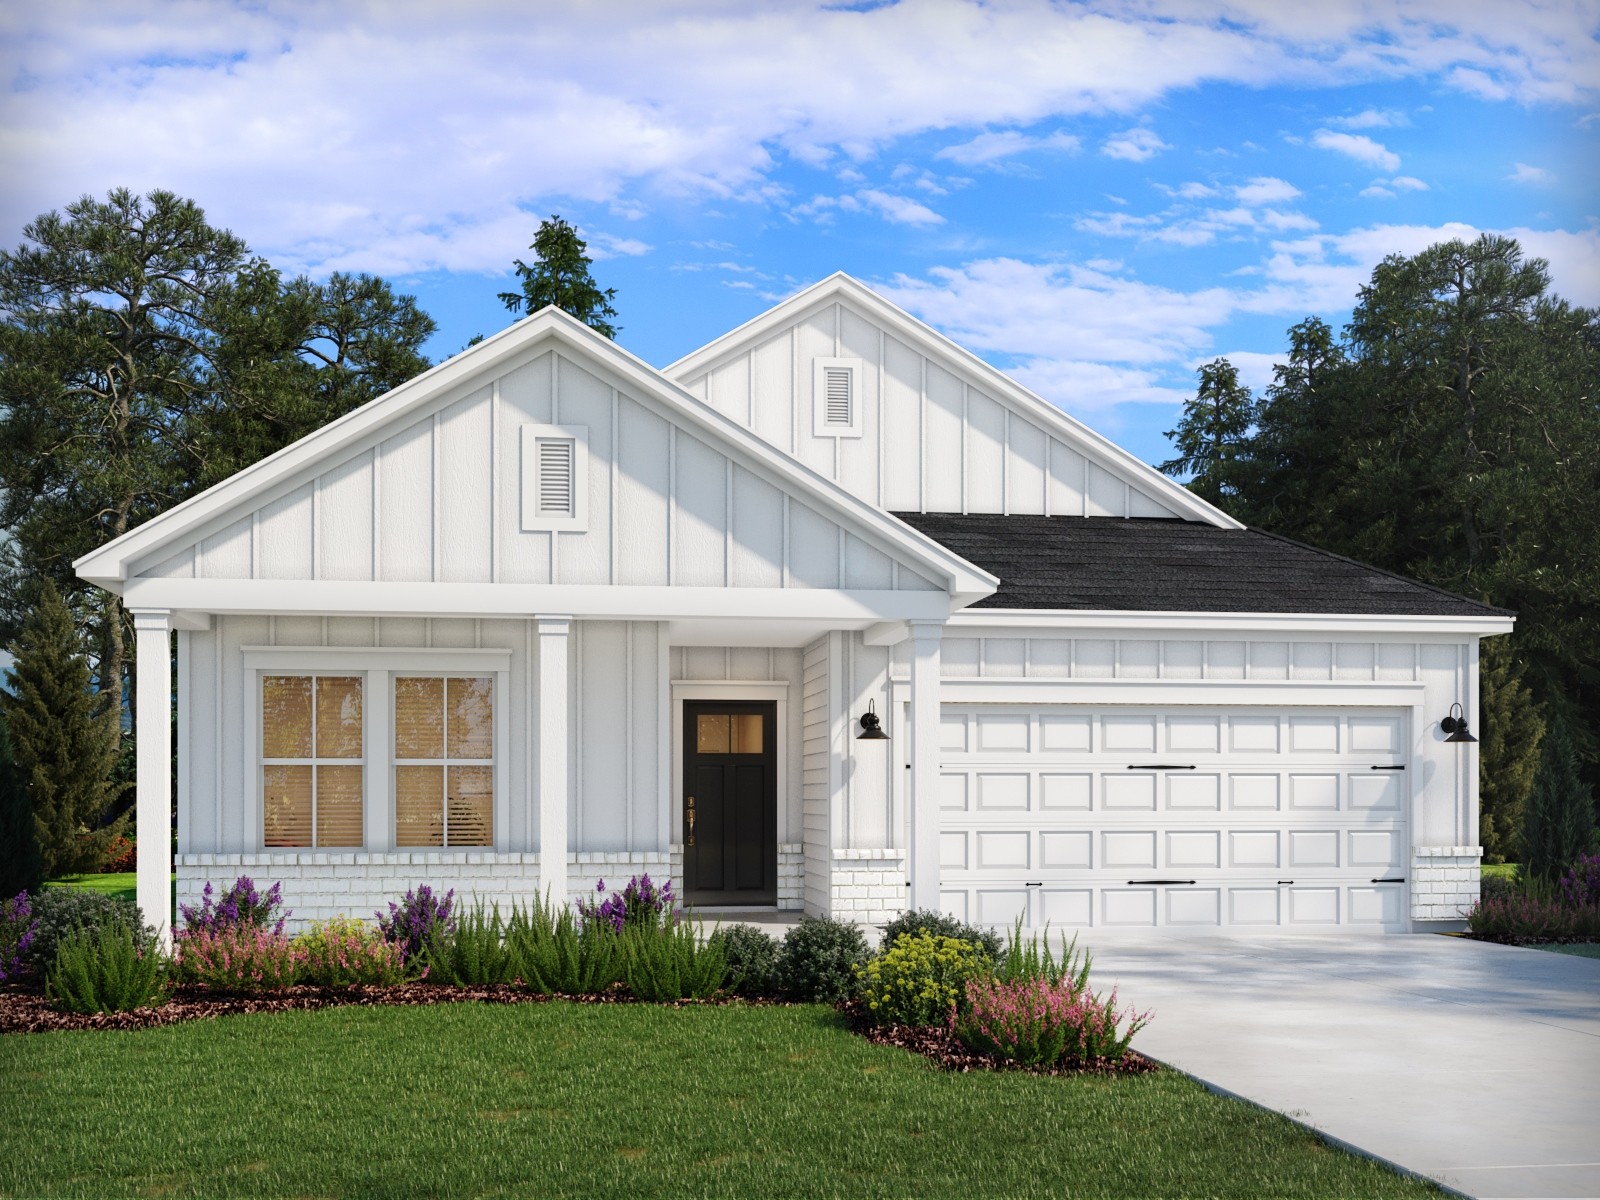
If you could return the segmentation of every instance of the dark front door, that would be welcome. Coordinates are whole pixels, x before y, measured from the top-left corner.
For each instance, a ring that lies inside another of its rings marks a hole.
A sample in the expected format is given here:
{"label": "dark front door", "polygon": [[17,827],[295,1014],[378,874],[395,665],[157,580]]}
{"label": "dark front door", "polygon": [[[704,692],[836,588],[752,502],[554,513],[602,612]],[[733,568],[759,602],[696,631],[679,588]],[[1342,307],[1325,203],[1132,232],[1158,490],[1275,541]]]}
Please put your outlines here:
{"label": "dark front door", "polygon": [[777,899],[776,790],[776,704],[769,702],[686,701],[684,705],[684,899],[692,905],[775,904]]}

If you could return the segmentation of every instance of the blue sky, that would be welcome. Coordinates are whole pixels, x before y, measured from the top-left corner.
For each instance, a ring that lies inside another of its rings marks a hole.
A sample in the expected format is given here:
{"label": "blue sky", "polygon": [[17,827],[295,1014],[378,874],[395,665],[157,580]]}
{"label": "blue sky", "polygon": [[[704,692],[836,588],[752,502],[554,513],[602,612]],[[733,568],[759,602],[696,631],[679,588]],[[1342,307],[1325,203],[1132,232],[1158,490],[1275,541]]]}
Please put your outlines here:
{"label": "blue sky", "polygon": [[441,328],[429,351],[437,360],[511,320],[496,298],[542,216],[559,211],[589,237],[600,282],[616,288],[622,345],[662,366],[834,269],[848,271],[1137,453],[1158,462],[1198,364],[1225,353],[1255,387],[1267,383],[1287,327],[1313,313],[1338,324],[1380,257],[1486,229],[1512,233],[1550,262],[1558,292],[1600,306],[1600,7],[1588,0],[1542,3],[1433,0],[1292,5],[1252,2],[765,4],[718,1],[340,4],[130,2],[3,6],[0,51],[8,87],[0,114],[0,244],[16,246],[31,216],[117,185],[170,188],[193,198],[277,265],[296,272],[375,271],[416,295]]}

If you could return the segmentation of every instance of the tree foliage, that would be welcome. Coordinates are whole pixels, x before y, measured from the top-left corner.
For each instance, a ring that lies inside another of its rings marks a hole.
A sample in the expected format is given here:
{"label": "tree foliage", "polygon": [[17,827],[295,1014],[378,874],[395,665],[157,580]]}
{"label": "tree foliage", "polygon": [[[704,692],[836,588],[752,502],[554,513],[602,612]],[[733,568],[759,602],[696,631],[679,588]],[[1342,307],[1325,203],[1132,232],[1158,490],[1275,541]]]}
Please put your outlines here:
{"label": "tree foliage", "polygon": [[1540,747],[1545,727],[1529,689],[1523,683],[1510,637],[1483,640],[1480,652],[1480,838],[1486,863],[1519,861],[1526,804],[1540,760]]}
{"label": "tree foliage", "polygon": [[617,314],[611,303],[617,294],[613,288],[601,289],[591,275],[586,242],[578,236],[576,229],[558,215],[540,223],[531,247],[537,257],[531,266],[519,259],[515,261],[515,270],[521,281],[521,291],[500,293],[499,297],[509,310],[530,315],[547,306],[559,307],[606,337],[614,339],[619,330],[608,321]]}
{"label": "tree foliage", "polygon": [[111,840],[122,832],[127,818],[101,825],[116,796],[111,776],[118,750],[120,711],[111,694],[95,691],[70,610],[52,584],[46,580],[37,590],[38,598],[13,646],[12,693],[0,693],[0,709],[13,740],[15,761],[32,807],[37,843],[48,877],[100,868]]}
{"label": "tree foliage", "polygon": [[1249,456],[1249,435],[1253,421],[1254,402],[1249,389],[1239,382],[1237,369],[1223,357],[1199,368],[1197,394],[1187,405],[1178,427],[1165,435],[1174,439],[1179,455],[1158,468],[1169,475],[1190,475],[1189,488],[1212,504],[1230,511],[1238,498],[1240,465]]}
{"label": "tree foliage", "polygon": [[[1249,523],[1517,612],[1516,667],[1541,710],[1565,716],[1586,772],[1600,776],[1600,457],[1600,315],[1552,296],[1547,263],[1524,257],[1516,241],[1487,234],[1471,242],[1451,241],[1381,262],[1358,296],[1351,320],[1339,338],[1324,322],[1311,318],[1289,330],[1289,353],[1256,410],[1256,428],[1237,464],[1237,493],[1229,509]],[[1499,773],[1513,749],[1510,743],[1484,754],[1485,772]]]}
{"label": "tree foliage", "polygon": [[4,713],[0,710],[0,899],[9,898],[22,891],[36,892],[45,875],[34,822],[33,811],[21,771],[16,764],[14,748]]}
{"label": "tree foliage", "polygon": [[1564,718],[1558,717],[1551,725],[1544,740],[1544,752],[1528,802],[1524,838],[1524,875],[1554,882],[1588,848],[1595,825],[1592,793],[1580,776],[1571,734]]}

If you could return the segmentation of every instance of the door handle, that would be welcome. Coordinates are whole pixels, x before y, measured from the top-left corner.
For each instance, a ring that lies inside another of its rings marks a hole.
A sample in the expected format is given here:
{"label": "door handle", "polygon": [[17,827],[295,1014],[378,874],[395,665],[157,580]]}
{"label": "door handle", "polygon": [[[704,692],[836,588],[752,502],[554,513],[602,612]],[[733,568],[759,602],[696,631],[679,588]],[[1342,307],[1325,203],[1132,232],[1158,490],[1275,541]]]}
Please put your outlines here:
{"label": "door handle", "polygon": [[686,815],[687,827],[687,836],[686,843],[691,846],[695,845],[695,824],[696,820],[695,797],[689,796],[687,800],[687,810]]}

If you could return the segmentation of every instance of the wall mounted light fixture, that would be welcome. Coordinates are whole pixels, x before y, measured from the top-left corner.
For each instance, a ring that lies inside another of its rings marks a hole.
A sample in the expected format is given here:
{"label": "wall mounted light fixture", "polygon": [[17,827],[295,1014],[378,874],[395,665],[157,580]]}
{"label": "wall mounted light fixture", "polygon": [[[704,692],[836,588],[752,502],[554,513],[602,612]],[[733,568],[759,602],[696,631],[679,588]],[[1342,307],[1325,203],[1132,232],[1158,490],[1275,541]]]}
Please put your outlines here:
{"label": "wall mounted light fixture", "polygon": [[856,740],[890,740],[888,734],[883,731],[880,721],[875,712],[875,701],[869,701],[869,707],[866,713],[862,714],[858,720],[862,730],[856,736]]}
{"label": "wall mounted light fixture", "polygon": [[1479,740],[1471,734],[1460,703],[1453,703],[1450,712],[1440,723],[1441,730],[1448,735],[1444,741],[1452,743],[1474,743]]}

